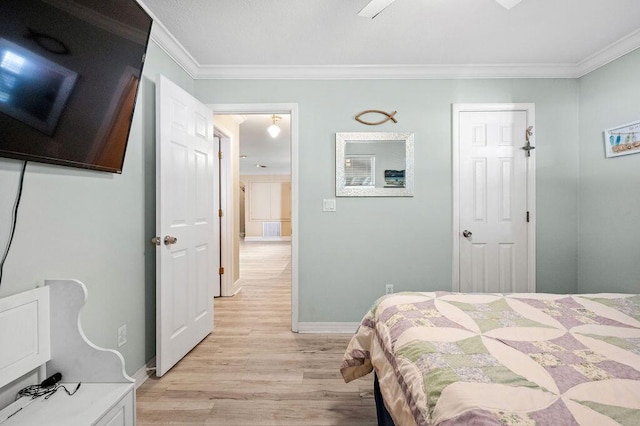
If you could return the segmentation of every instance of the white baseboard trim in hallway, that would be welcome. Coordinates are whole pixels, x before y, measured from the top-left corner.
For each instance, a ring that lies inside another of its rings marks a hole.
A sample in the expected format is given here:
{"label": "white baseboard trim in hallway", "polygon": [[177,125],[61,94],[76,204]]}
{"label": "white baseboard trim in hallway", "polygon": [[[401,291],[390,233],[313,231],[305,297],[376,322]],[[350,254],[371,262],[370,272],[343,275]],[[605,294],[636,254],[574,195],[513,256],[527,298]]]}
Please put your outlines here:
{"label": "white baseboard trim in hallway", "polygon": [[243,238],[245,239],[243,240],[249,242],[260,241],[291,241],[291,236],[271,237],[260,237],[251,236]]}
{"label": "white baseboard trim in hallway", "polygon": [[304,334],[321,333],[331,333],[352,334],[356,332],[360,324],[357,322],[298,322],[298,333]]}
{"label": "white baseboard trim in hallway", "polygon": [[235,296],[242,288],[242,282],[239,278],[238,280],[234,282],[232,289],[232,296]]}

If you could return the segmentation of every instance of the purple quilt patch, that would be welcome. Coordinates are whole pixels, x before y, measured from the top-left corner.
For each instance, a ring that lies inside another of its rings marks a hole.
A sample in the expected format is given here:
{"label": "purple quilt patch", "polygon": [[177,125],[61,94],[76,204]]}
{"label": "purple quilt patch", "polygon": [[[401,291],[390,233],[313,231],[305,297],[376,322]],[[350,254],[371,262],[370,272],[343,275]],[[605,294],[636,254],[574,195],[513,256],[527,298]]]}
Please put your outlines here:
{"label": "purple quilt patch", "polygon": [[561,337],[547,341],[522,342],[501,340],[505,344],[526,354],[544,368],[552,377],[556,383],[560,392],[563,393],[575,386],[582,383],[615,378],[619,379],[640,380],[640,372],[633,368],[615,361],[605,359],[585,346],[568,332]]}
{"label": "purple quilt patch", "polygon": [[600,316],[589,310],[577,302],[571,297],[566,297],[561,299],[553,300],[521,299],[517,299],[534,307],[551,316],[566,328],[570,329],[574,327],[586,324],[593,324],[606,325],[626,328],[630,326],[611,319]]}
{"label": "purple quilt patch", "polygon": [[538,425],[578,426],[577,422],[562,400],[559,400],[545,409],[534,412],[529,415]]}

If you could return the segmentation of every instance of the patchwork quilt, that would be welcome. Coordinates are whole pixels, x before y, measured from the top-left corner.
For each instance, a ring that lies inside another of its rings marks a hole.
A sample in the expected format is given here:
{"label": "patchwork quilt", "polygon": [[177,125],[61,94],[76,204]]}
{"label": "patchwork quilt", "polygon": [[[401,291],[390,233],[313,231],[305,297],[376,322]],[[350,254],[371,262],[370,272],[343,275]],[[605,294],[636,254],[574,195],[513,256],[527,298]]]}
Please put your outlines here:
{"label": "patchwork quilt", "polygon": [[640,425],[640,295],[606,294],[576,295],[528,294],[468,294],[437,292],[433,293],[400,293],[380,298],[366,315],[344,354],[341,372],[346,383],[376,370],[385,404],[396,425],[564,425]]}

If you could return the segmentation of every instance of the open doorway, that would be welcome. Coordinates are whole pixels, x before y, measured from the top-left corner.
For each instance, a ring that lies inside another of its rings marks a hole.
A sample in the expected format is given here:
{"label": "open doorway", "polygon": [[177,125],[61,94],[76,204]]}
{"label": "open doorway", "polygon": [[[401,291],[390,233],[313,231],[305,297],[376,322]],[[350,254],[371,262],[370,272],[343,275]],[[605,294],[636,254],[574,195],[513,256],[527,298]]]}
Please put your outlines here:
{"label": "open doorway", "polygon": [[[291,241],[291,171],[290,148],[290,114],[248,114],[243,116],[242,122],[239,126],[239,160],[240,188],[244,188],[244,206],[242,205],[243,197],[240,197],[239,213],[240,229],[244,223],[244,242],[262,242]],[[244,218],[240,214],[244,210]]]}
{"label": "open doorway", "polygon": [[[208,105],[214,112],[214,121],[222,152],[221,169],[221,204],[223,229],[221,233],[221,246],[222,252],[221,265],[225,268],[221,288],[221,296],[232,296],[242,288],[242,278],[240,272],[241,244],[254,244],[242,247],[244,254],[252,247],[260,248],[262,254],[266,248],[273,248],[277,253],[285,247],[290,257],[289,279],[291,294],[291,330],[297,332],[298,320],[297,237],[297,104],[248,104],[244,105]],[[267,132],[271,126],[280,130],[274,137]],[[241,233],[241,221],[244,226]]]}

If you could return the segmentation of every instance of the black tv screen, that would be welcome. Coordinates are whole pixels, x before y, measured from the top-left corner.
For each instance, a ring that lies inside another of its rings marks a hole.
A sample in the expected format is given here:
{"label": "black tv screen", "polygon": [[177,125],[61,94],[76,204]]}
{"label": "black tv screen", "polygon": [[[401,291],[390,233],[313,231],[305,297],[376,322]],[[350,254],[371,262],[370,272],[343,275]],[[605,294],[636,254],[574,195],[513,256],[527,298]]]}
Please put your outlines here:
{"label": "black tv screen", "polygon": [[135,0],[0,0],[0,156],[4,157],[119,173],[122,171],[132,116],[151,28],[152,20]]}

